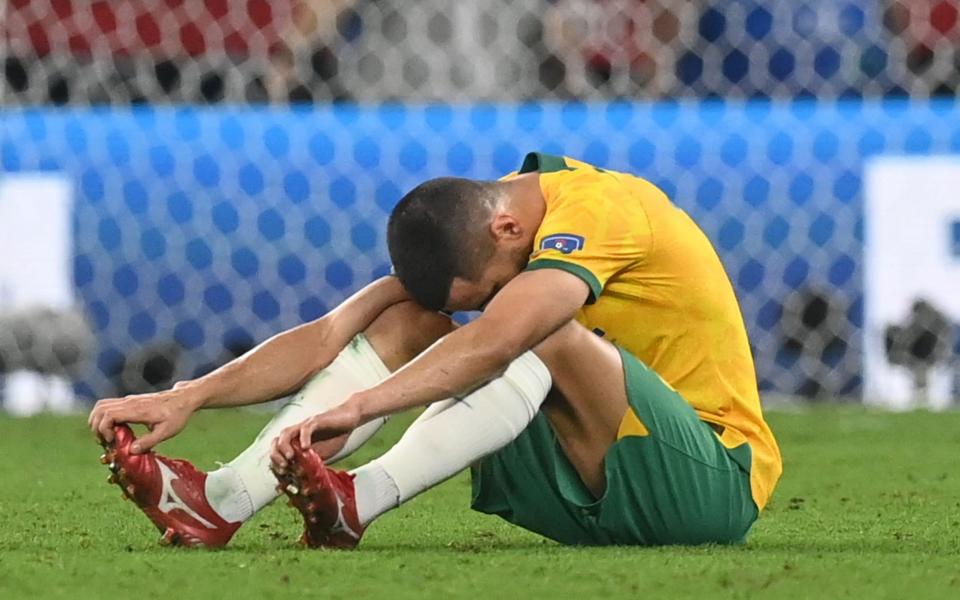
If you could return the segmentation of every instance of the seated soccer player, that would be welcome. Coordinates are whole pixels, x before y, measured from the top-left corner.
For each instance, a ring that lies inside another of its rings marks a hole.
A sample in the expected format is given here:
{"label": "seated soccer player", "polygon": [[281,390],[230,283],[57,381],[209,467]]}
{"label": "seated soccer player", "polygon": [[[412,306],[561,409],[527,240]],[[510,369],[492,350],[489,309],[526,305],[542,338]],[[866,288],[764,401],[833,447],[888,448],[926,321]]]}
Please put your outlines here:
{"label": "seated soccer player", "polygon": [[[353,547],[374,519],[469,466],[473,480],[472,507],[567,544],[669,544],[730,543],[742,540],[768,500],[782,471],[778,446],[762,416],[747,335],[732,287],[712,246],[694,222],[651,183],[628,174],[600,169],[574,159],[531,153],[518,171],[494,183],[450,178],[430,180],[406,194],[390,216],[387,238],[395,273],[369,285],[326,316],[271,338],[248,354],[199,379],[178,384],[168,392],[99,401],[90,416],[90,426],[103,440],[114,479],[163,533],[166,542],[211,546],[225,545],[240,525],[284,491],[305,519],[304,542],[313,547]],[[245,452],[213,472],[202,473],[187,462],[160,457],[150,448],[179,432],[196,409],[249,404],[294,395]],[[328,467],[363,444],[392,413],[429,404],[397,444],[380,457],[348,473]],[[477,308],[484,312],[466,326],[454,327],[444,313]],[[123,423],[145,423],[151,431],[138,440]]]}

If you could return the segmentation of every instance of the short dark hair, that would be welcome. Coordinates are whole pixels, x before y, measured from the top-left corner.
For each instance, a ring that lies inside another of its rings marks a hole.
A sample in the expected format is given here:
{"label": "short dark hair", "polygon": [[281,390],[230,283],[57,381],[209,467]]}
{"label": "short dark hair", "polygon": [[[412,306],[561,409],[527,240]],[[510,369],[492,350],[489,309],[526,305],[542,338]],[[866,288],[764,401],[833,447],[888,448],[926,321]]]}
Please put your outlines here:
{"label": "short dark hair", "polygon": [[406,290],[418,304],[431,310],[440,310],[446,305],[453,279],[457,277],[474,280],[480,276],[484,263],[493,255],[493,240],[487,235],[489,219],[496,201],[495,183],[460,178],[445,177],[425,181],[404,196],[392,211],[387,228],[387,243],[395,272]]}

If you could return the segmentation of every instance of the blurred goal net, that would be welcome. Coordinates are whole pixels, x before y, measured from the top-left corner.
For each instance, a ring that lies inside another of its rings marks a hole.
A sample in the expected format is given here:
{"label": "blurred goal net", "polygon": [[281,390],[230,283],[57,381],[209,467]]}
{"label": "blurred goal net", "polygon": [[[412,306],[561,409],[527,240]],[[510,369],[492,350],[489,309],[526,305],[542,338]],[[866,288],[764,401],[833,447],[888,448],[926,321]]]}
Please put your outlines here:
{"label": "blurred goal net", "polygon": [[[950,102],[960,85],[960,0],[650,0],[492,0],[484,3],[429,0],[9,0],[0,3],[0,172],[65,172],[74,191],[72,282],[94,340],[81,330],[67,348],[30,359],[26,340],[52,340],[43,329],[0,331],[0,366],[36,364],[74,378],[81,396],[93,397],[161,388],[212,369],[280,329],[317,317],[372,278],[390,271],[382,231],[389,210],[405,190],[433,175],[493,177],[516,168],[526,150],[562,153],[651,178],[698,221],[719,250],[743,305],[762,390],[813,397],[855,396],[861,392],[863,160],[881,153],[960,152],[960,123]],[[933,100],[917,112],[881,98]],[[274,110],[276,105],[311,103],[311,112]],[[72,349],[93,347],[86,367]],[[860,108],[843,104],[846,98],[869,98]],[[891,339],[893,355],[911,344]],[[70,365],[50,366],[69,353]]]}
{"label": "blurred goal net", "polygon": [[7,0],[3,5],[4,103],[17,105],[164,102],[272,102],[422,100],[461,101],[559,98],[818,97],[901,95],[924,98],[933,95],[955,95],[960,79],[958,0],[564,0],[493,0],[486,2],[455,2],[444,0],[90,0]]}

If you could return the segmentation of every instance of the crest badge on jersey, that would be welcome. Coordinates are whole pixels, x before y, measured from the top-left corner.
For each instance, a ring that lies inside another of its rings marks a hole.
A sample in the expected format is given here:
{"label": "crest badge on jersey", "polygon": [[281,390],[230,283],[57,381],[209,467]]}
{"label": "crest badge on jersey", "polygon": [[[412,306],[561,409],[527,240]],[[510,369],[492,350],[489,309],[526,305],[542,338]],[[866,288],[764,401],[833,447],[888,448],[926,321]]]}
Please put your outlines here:
{"label": "crest badge on jersey", "polygon": [[540,245],[540,250],[558,250],[563,254],[569,254],[575,251],[583,249],[584,245],[584,237],[574,234],[563,233],[546,236],[542,239]]}

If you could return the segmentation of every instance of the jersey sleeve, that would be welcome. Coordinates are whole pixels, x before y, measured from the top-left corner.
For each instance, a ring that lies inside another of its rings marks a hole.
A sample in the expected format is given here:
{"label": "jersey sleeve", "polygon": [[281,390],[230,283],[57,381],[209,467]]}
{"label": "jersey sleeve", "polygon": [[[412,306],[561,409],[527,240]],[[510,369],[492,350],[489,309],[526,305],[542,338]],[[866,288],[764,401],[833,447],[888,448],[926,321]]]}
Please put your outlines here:
{"label": "jersey sleeve", "polygon": [[620,272],[635,265],[645,257],[650,243],[650,229],[646,216],[638,204],[630,198],[611,197],[619,190],[611,186],[594,185],[582,190],[574,186],[558,195],[549,207],[535,238],[534,249],[526,269],[558,268],[581,278],[591,288],[587,304],[595,302],[609,282]]}

